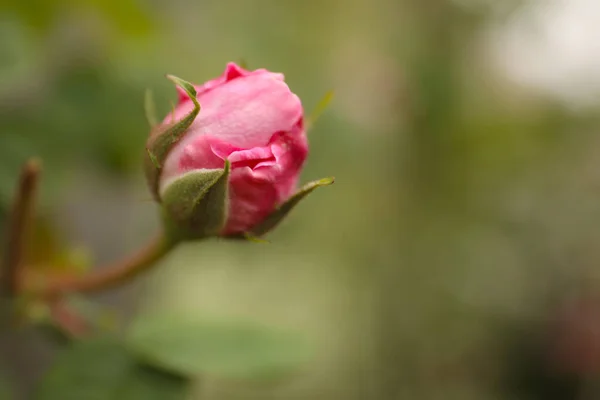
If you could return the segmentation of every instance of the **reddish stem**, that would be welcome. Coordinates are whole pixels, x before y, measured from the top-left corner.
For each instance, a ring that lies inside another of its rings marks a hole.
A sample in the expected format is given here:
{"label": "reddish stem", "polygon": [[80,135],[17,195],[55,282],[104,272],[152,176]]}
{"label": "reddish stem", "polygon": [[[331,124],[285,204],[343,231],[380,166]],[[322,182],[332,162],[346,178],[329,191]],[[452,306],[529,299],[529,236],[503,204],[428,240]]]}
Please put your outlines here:
{"label": "reddish stem", "polygon": [[6,240],[6,245],[2,269],[1,291],[9,296],[17,294],[19,287],[19,283],[24,268],[23,263],[23,253],[27,231],[34,212],[36,194],[41,170],[41,166],[38,160],[32,159],[25,164],[22,169],[18,184],[17,191],[9,218],[9,222]]}
{"label": "reddish stem", "polygon": [[34,279],[25,277],[23,284],[24,290],[37,294],[47,298],[55,298],[65,294],[77,292],[79,293],[100,291],[110,289],[124,284],[148,269],[158,260],[167,253],[172,246],[161,234],[135,254],[111,265],[100,267],[84,275],[76,276],[50,277],[48,281],[36,283]]}

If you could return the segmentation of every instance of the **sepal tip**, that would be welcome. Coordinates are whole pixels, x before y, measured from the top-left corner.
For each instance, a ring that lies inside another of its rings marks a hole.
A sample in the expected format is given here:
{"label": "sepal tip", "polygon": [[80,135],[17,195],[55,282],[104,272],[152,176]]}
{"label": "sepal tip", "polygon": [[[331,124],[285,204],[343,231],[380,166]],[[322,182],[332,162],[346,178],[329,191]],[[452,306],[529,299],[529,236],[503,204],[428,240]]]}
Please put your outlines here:
{"label": "sepal tip", "polygon": [[251,229],[249,233],[255,237],[259,237],[265,234],[277,226],[301,200],[317,188],[330,185],[334,183],[335,179],[334,177],[328,177],[307,183],[287,200],[281,204],[261,223]]}

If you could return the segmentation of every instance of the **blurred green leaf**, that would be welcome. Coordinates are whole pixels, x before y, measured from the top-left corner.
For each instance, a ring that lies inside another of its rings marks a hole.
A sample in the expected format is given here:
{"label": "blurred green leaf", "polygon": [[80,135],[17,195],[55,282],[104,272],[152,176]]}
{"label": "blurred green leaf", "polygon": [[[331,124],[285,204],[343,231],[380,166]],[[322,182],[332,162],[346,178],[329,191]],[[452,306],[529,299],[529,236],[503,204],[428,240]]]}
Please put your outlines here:
{"label": "blurred green leaf", "polygon": [[58,22],[66,7],[73,9],[92,10],[103,16],[107,21],[123,35],[139,36],[151,33],[153,26],[153,22],[146,9],[142,7],[135,0],[55,0],[51,1],[41,0],[32,0],[25,2],[14,0],[4,0],[0,5],[0,11],[14,13],[26,24],[40,33],[44,33],[51,29]]}
{"label": "blurred green leaf", "polygon": [[184,378],[178,377],[140,365],[133,355],[115,338],[107,336],[74,343],[64,352],[58,356],[54,365],[42,381],[34,398],[38,400],[152,400],[166,400],[185,399],[187,391],[187,382]]}
{"label": "blurred green leaf", "polygon": [[141,36],[151,33],[153,26],[152,20],[148,14],[147,10],[141,7],[141,3],[134,0],[79,0],[88,4],[102,13],[108,21],[123,34],[135,36]]}
{"label": "blurred green leaf", "polygon": [[128,341],[133,349],[153,365],[187,375],[196,375],[202,373],[211,373],[217,375],[235,377],[245,377],[279,373],[298,366],[307,360],[310,352],[305,340],[296,334],[276,330],[251,323],[236,321],[199,320],[188,317],[165,314],[163,315],[146,315],[136,320],[130,330]]}
{"label": "blurred green leaf", "polygon": [[9,385],[8,381],[4,376],[0,376],[0,400],[6,400],[11,399],[13,398],[11,386]]}
{"label": "blurred green leaf", "polygon": [[64,1],[58,0],[54,1],[34,0],[27,2],[23,2],[16,0],[6,0],[1,2],[0,3],[0,11],[3,13],[11,13],[15,14],[25,23],[36,30],[43,31],[47,30],[55,20],[57,11]]}
{"label": "blurred green leaf", "polygon": [[129,354],[116,340],[107,337],[74,343],[71,347],[57,357],[56,362],[42,382],[36,397],[39,400],[78,400],[82,399],[95,400],[103,400],[112,399],[132,367],[133,362]]}
{"label": "blurred green leaf", "polygon": [[127,381],[115,399],[134,400],[179,400],[187,398],[188,386],[188,381],[184,378],[146,366],[137,365],[130,375]]}

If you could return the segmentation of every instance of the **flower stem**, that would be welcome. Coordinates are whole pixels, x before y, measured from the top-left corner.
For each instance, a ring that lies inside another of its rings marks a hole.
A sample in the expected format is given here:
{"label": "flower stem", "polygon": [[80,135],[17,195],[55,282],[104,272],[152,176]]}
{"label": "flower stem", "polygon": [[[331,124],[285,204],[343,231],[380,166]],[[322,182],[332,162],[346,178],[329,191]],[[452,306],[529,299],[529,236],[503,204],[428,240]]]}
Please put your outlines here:
{"label": "flower stem", "polygon": [[22,276],[24,267],[23,262],[23,253],[27,229],[32,217],[34,211],[35,201],[35,197],[41,171],[41,166],[38,160],[32,159],[25,163],[22,169],[17,188],[17,191],[9,218],[9,222],[6,239],[6,245],[2,268],[0,272],[1,281],[0,292],[10,296],[16,295],[19,288],[19,280]]}
{"label": "flower stem", "polygon": [[[30,159],[23,165],[18,182],[15,196],[9,218],[9,222],[5,240],[4,256],[0,273],[0,294],[13,298],[20,295],[20,281],[28,272],[23,260],[25,243],[35,210],[37,190],[41,173],[41,162],[36,159]],[[64,303],[60,300],[53,300],[50,305],[51,316],[58,328],[72,336],[84,334],[86,328],[83,320],[73,313],[68,313]],[[17,323],[19,317],[15,313],[13,322]]]}
{"label": "flower stem", "polygon": [[159,235],[138,252],[129,257],[110,265],[99,267],[93,271],[81,276],[56,277],[44,282],[40,285],[27,280],[24,283],[27,290],[33,293],[52,298],[69,293],[95,292],[110,289],[121,285],[127,282],[141,273],[147,271],[152,265],[166,254],[174,245],[171,241],[167,240],[163,235]]}

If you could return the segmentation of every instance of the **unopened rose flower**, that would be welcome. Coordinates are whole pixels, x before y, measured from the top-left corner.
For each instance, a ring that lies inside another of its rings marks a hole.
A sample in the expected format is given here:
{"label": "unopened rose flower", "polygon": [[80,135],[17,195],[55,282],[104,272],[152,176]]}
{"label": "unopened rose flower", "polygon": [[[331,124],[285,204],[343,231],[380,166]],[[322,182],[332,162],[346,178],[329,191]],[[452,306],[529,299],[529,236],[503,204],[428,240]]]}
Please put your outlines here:
{"label": "unopened rose flower", "polygon": [[264,233],[277,223],[299,199],[316,187],[332,181],[328,180],[318,181],[298,191],[298,178],[308,154],[308,146],[304,124],[304,113],[300,99],[288,87],[282,74],[260,69],[250,72],[230,62],[222,75],[201,85],[193,85],[172,76],[179,89],[179,102],[175,108],[151,134],[147,144],[146,172],[155,198],[162,203],[167,222],[177,230],[183,230],[186,237],[258,235]]}

